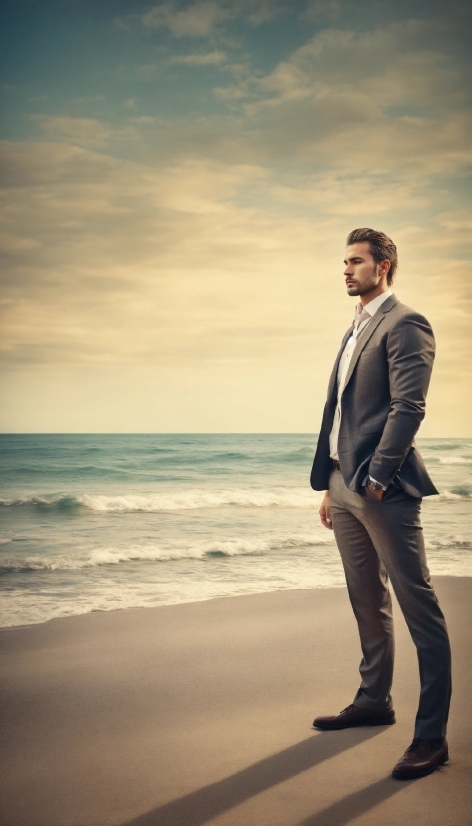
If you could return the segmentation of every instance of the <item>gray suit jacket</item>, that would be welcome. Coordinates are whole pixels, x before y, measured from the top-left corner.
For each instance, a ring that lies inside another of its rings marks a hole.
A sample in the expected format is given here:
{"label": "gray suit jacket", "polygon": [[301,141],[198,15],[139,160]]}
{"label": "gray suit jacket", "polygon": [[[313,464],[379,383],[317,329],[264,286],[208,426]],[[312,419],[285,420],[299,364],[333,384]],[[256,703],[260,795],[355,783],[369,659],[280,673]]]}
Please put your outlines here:
{"label": "gray suit jacket", "polygon": [[[425,400],[429,384],[435,352],[434,336],[430,325],[424,317],[400,302],[393,294],[381,306],[359,338],[352,356],[342,395],[342,413],[338,445],[338,452],[342,475],[349,490],[361,492],[363,483],[368,473],[379,482],[386,486],[393,484],[404,489],[410,495],[417,498],[438,493],[427,472],[423,461],[414,444],[414,438],[425,413]],[[329,454],[329,436],[332,428],[337,399],[337,374],[340,357],[353,328],[351,327],[344,337],[329,381],[328,394],[311,475],[311,486],[316,490],[328,489],[333,464]]]}

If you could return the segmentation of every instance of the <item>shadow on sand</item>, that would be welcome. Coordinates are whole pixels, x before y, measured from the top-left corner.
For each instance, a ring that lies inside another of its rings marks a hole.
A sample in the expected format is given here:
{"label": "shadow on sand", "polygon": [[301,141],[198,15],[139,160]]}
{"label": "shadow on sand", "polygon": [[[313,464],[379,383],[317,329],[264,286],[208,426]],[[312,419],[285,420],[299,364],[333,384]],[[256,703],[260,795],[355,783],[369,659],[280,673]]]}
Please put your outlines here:
{"label": "shadow on sand", "polygon": [[[405,788],[405,781],[400,782],[391,777],[386,777],[365,788],[344,797],[330,806],[299,822],[296,826],[335,826],[343,826],[381,803],[401,790]],[[407,781],[410,783],[415,781]]]}
{"label": "shadow on sand", "polygon": [[[380,733],[382,729],[355,729],[344,733],[343,738],[326,737],[322,734],[310,737],[276,754],[266,758],[232,775],[158,807],[121,825],[124,826],[198,826],[237,806],[250,798],[311,768],[322,762],[339,754]],[[352,817],[365,811],[400,790],[401,784],[391,779],[385,779],[347,797],[299,824],[299,826],[320,826],[324,824],[344,824]]]}

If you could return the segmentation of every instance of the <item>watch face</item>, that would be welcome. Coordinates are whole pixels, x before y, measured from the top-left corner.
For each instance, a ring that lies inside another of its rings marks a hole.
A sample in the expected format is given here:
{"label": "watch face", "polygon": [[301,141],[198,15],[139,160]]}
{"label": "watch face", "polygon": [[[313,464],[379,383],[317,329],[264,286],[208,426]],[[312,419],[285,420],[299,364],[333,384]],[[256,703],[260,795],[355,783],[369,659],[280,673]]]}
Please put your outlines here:
{"label": "watch face", "polygon": [[378,491],[379,491],[383,490],[382,486],[380,483],[374,482],[374,481],[370,479],[368,482],[369,487],[373,490]]}

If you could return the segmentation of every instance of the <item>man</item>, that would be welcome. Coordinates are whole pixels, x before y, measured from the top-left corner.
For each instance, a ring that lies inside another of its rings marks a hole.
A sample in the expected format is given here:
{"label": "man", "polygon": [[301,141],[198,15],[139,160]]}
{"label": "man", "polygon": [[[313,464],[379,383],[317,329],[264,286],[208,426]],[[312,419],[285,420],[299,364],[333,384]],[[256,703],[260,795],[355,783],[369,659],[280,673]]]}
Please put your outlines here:
{"label": "man", "polygon": [[434,358],[434,337],[427,319],[399,302],[390,289],[398,262],[395,244],[384,233],[366,228],[354,230],[348,237],[344,272],[348,296],[359,296],[354,323],[343,338],[330,381],[310,483],[315,490],[326,490],[319,513],[323,526],[333,530],[343,563],[350,600],[358,625],[363,657],[360,665],[361,683],[353,702],[339,714],[314,719],[316,729],[338,729],[362,725],[389,725],[396,722],[391,696],[394,650],[392,607],[388,584],[389,578],[417,649],[421,688],[413,742],[393,770],[393,776],[401,780],[426,775],[448,760],[448,746],[445,737],[451,690],[449,642],[445,622],[432,586],[426,562],[420,516],[421,497],[437,493],[413,441],[425,412],[425,401]]}

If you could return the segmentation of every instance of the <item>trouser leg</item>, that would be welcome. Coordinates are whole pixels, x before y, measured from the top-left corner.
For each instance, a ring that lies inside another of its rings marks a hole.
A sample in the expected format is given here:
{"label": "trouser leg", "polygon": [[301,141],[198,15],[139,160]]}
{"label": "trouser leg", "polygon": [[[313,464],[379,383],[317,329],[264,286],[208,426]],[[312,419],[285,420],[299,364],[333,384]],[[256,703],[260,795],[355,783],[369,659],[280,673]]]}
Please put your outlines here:
{"label": "trouser leg", "polygon": [[[423,535],[420,520],[420,502],[408,496],[403,492],[390,487],[381,503],[348,490],[339,472],[333,472],[330,485],[333,525],[345,571],[351,601],[358,623],[364,657],[361,666],[363,679],[355,703],[364,708],[372,707],[369,703],[382,682],[378,671],[385,667],[385,684],[391,679],[393,658],[393,635],[391,627],[392,618],[390,604],[381,600],[382,585],[387,588],[387,574],[390,579],[417,651],[421,686],[419,706],[415,726],[415,736],[430,739],[445,735],[451,692],[451,673],[450,648],[445,621],[430,581],[425,555]],[[384,638],[377,651],[386,653],[388,636],[392,641],[391,656],[375,657],[375,644],[379,637],[381,623],[379,615],[383,615]]]}
{"label": "trouser leg", "polygon": [[420,502],[400,493],[381,503],[365,501],[363,521],[390,579],[417,651],[421,686],[419,703],[414,736],[429,739],[445,736],[451,693],[451,665],[449,641],[445,621],[429,577],[425,554],[423,534],[420,522]]}
{"label": "trouser leg", "polygon": [[358,627],[363,657],[360,664],[361,684],[354,700],[355,705],[366,710],[392,708],[392,701],[390,693],[393,675],[394,643],[392,608],[387,574],[364,525],[349,509],[344,493],[341,474],[337,471],[332,477],[330,486],[333,527],[344,568],[349,596]]}

